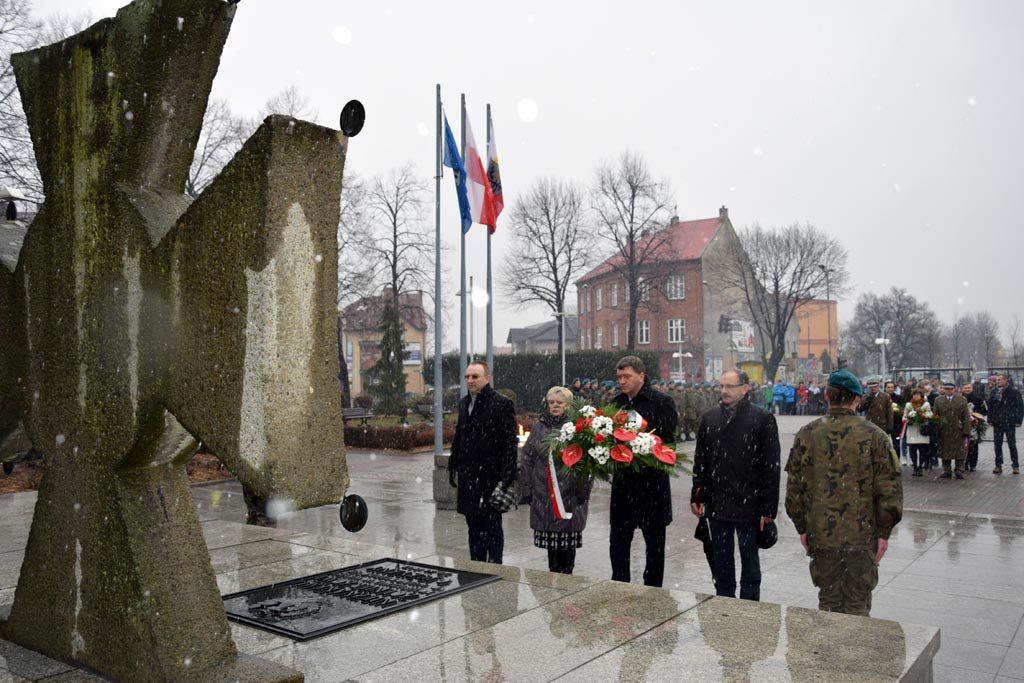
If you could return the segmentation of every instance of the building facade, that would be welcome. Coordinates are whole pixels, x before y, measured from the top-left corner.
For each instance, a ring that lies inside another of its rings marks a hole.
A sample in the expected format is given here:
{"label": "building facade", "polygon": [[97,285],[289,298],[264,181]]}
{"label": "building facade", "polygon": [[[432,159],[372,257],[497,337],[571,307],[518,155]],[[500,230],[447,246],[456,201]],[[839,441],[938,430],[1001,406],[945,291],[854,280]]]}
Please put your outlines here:
{"label": "building facade", "polygon": [[[512,354],[533,353],[558,353],[559,320],[552,320],[522,328],[510,328],[507,341],[511,346]],[[576,351],[578,347],[578,316],[567,315],[565,319],[565,348],[566,352]]]}
{"label": "building facade", "polygon": [[820,299],[815,299],[800,304],[797,308],[794,316],[799,328],[798,355],[805,358],[821,358],[823,352],[827,350],[834,366],[837,353],[839,339],[838,334],[837,302],[833,300],[828,301]]}
{"label": "building facade", "polygon": [[[342,309],[342,340],[352,396],[364,395],[369,382],[368,371],[381,357],[380,343],[382,338],[381,319],[384,307],[386,291],[379,295],[363,297]],[[426,338],[427,320],[423,304],[423,293],[418,291],[399,295],[400,314],[403,324],[403,339],[408,357],[403,361],[407,392],[423,393],[425,389],[423,366]]]}
{"label": "building facade", "polygon": [[[725,369],[744,363],[761,361],[762,353],[750,312],[741,292],[724,284],[716,274],[740,251],[739,240],[731,223],[727,208],[722,206],[716,218],[682,221],[675,218],[664,228],[646,236],[643,240],[657,240],[656,256],[642,268],[641,300],[637,313],[636,349],[658,353],[660,377],[695,381],[716,381]],[[622,257],[614,255],[577,280],[580,349],[626,349],[628,343],[629,295]]]}

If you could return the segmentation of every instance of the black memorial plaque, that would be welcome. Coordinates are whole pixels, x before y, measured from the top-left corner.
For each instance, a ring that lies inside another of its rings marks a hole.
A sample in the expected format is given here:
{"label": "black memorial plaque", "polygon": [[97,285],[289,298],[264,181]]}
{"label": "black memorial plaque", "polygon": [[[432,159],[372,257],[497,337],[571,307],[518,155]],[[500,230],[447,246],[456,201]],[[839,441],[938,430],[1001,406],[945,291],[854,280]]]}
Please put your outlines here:
{"label": "black memorial plaque", "polygon": [[223,596],[227,619],[302,641],[311,639],[404,609],[499,580],[498,576],[441,567],[394,559],[382,559]]}

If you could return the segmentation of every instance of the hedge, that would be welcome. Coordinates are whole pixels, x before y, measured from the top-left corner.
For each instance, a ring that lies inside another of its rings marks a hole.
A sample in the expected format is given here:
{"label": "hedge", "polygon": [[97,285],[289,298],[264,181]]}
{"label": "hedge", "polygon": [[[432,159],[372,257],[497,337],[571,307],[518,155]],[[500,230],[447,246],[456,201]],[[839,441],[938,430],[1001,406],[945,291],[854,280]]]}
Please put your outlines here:
{"label": "hedge", "polygon": [[[344,437],[346,446],[357,448],[372,448],[402,450],[410,450],[421,447],[432,446],[434,442],[434,431],[433,424],[421,423],[409,427],[393,426],[345,426],[344,431]],[[445,423],[443,430],[443,443],[450,443],[454,435],[454,427]]]}
{"label": "hedge", "polygon": [[[561,360],[559,354],[529,354],[503,355],[494,357],[493,382],[496,389],[512,389],[518,398],[518,408],[529,411],[540,411],[547,390],[561,380]],[[576,351],[566,354],[566,382],[571,383],[573,378],[583,377],[601,380],[611,380],[615,378],[615,366],[619,359],[629,353],[623,350],[609,351]],[[459,355],[455,353],[442,356],[442,374],[445,388],[458,385],[460,378]],[[649,379],[659,379],[659,365],[657,353],[642,351],[634,353],[644,361]],[[433,357],[424,361],[424,376],[428,384],[433,384]],[[452,409],[455,392],[445,391],[445,409]]]}

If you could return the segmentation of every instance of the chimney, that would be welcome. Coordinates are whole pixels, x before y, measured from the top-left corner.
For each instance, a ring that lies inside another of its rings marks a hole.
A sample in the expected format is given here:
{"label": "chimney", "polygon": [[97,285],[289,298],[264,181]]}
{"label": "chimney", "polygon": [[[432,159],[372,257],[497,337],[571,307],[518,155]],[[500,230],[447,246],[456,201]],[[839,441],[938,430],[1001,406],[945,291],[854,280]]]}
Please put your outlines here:
{"label": "chimney", "polygon": [[724,205],[720,207],[719,214],[720,220],[728,220],[728,208]]}

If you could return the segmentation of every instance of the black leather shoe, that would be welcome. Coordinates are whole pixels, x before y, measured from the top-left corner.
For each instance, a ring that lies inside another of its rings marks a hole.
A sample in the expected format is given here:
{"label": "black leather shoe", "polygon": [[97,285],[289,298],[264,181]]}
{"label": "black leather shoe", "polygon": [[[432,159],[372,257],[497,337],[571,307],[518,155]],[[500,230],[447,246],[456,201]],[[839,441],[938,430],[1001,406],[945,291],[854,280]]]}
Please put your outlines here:
{"label": "black leather shoe", "polygon": [[948,471],[944,472],[938,477],[941,478],[948,479],[952,478],[952,473]]}
{"label": "black leather shoe", "polygon": [[959,480],[963,480],[964,478],[963,474],[958,471],[954,473],[955,478]]}

